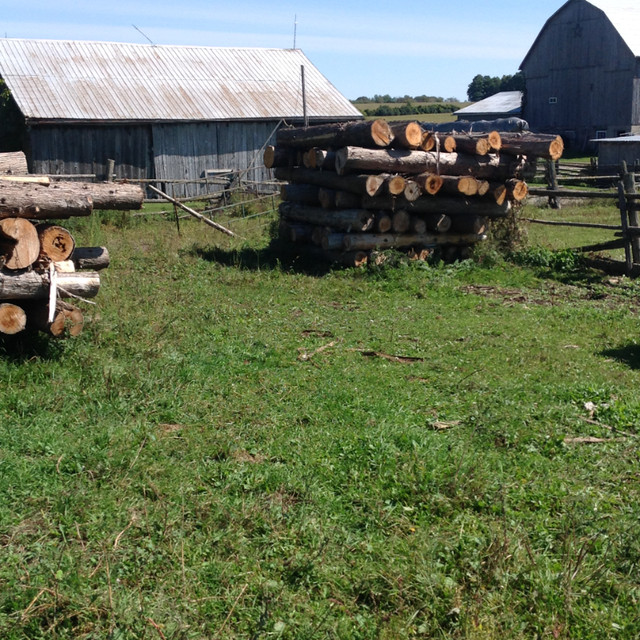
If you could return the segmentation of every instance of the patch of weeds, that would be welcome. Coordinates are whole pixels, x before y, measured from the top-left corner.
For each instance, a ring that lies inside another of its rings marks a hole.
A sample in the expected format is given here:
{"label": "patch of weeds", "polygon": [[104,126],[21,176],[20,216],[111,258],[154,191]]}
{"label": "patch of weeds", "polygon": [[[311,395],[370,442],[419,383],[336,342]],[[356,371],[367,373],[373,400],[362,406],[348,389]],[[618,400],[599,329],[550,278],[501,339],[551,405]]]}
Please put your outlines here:
{"label": "patch of weeds", "polygon": [[580,252],[570,249],[566,249],[555,251],[540,247],[530,247],[509,252],[508,257],[513,263],[522,266],[528,266],[545,270],[564,273],[577,271],[583,268],[585,263],[583,256]]}

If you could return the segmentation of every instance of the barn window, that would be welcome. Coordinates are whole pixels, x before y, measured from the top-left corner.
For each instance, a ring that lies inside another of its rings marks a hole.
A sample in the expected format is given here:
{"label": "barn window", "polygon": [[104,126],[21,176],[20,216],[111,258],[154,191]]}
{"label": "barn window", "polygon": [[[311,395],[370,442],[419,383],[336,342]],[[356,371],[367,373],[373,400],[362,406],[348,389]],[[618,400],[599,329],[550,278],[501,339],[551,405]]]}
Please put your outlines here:
{"label": "barn window", "polygon": [[558,100],[558,98],[556,97],[549,97],[549,101],[548,99],[549,104],[557,104]]}
{"label": "barn window", "polygon": [[596,139],[603,139],[607,137],[607,130],[596,130],[596,131],[595,135]]}

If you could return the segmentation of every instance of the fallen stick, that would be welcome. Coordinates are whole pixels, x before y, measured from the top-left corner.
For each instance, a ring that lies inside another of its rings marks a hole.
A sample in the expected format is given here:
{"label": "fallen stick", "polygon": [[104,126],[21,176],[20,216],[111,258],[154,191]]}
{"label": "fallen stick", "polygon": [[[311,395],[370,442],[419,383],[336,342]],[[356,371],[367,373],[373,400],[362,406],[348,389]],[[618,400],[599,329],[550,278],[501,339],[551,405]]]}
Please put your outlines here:
{"label": "fallen stick", "polygon": [[219,231],[233,237],[238,237],[235,233],[221,225],[209,219],[165,193],[150,184],[148,188],[162,197],[201,221]]}

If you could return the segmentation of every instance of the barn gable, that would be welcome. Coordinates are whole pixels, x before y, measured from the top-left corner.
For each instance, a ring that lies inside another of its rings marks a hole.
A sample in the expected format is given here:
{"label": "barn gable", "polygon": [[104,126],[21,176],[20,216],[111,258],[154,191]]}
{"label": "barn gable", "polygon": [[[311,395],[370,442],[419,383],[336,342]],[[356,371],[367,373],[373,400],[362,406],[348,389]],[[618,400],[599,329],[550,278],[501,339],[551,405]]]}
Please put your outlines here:
{"label": "barn gable", "polygon": [[640,123],[640,7],[631,6],[629,0],[613,0],[590,2],[583,0],[570,0],[549,18],[521,64],[526,83],[524,117],[534,130],[560,132],[571,147],[586,148],[591,139],[600,136],[612,136],[635,131]]}

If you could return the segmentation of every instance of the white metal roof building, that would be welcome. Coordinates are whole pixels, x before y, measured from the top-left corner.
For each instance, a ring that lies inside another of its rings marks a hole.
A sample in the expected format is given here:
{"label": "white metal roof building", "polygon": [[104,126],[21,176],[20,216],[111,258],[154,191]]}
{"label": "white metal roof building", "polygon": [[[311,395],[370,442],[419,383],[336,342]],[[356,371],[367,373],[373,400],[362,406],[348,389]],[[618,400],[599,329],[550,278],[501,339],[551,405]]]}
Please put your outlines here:
{"label": "white metal roof building", "polygon": [[46,173],[99,173],[107,158],[115,159],[117,176],[131,178],[174,178],[201,177],[207,170],[242,170],[255,163],[255,157],[280,122],[301,123],[303,116],[302,66],[304,70],[306,114],[311,123],[361,119],[361,113],[330,83],[299,49],[230,48],[48,40],[0,39],[0,73],[27,125],[28,139],[25,145],[31,171]]}
{"label": "white metal roof building", "polygon": [[503,118],[519,116],[521,114],[523,93],[520,91],[503,91],[467,106],[454,112],[459,120],[473,120]]}

